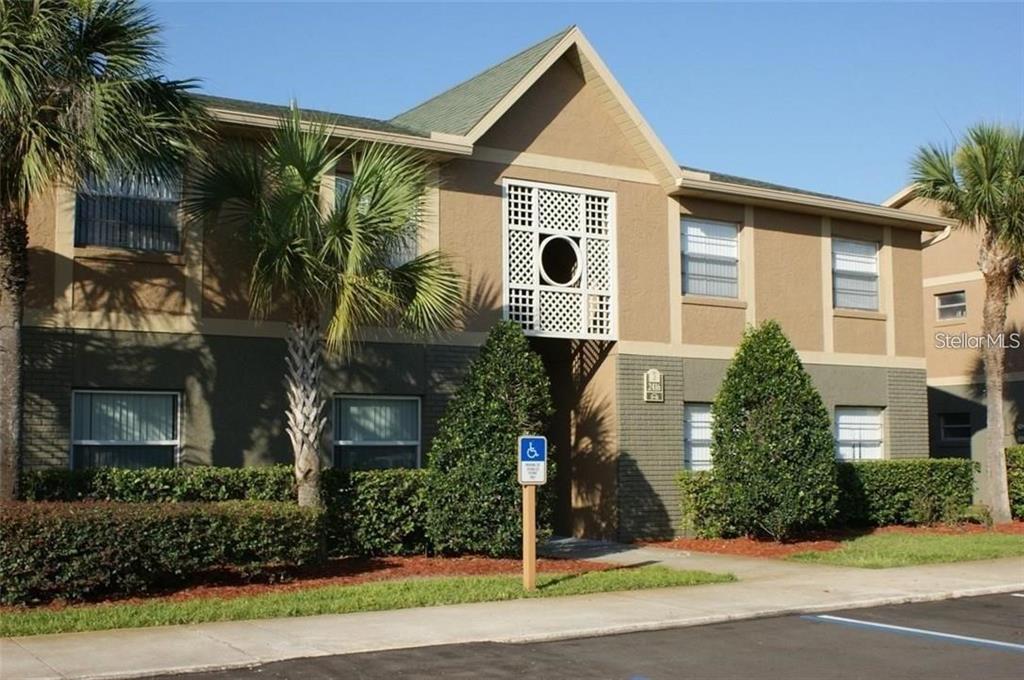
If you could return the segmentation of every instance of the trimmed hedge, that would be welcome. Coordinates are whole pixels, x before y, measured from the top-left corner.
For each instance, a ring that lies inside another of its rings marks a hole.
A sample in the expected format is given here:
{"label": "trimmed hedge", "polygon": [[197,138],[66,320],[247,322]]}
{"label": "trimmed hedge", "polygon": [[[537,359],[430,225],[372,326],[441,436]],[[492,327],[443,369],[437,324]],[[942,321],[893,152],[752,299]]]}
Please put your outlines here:
{"label": "trimmed hedge", "polygon": [[[836,464],[839,490],[838,515],[832,524],[836,526],[876,526],[892,524],[919,524],[960,519],[971,505],[973,486],[973,462],[962,459],[914,459],[905,460],[866,461]],[[724,519],[711,471],[683,472],[679,478],[682,513],[682,531],[702,537],[713,537],[736,534]]]}
{"label": "trimmed hedge", "polygon": [[[206,502],[242,500],[296,502],[292,466],[276,465],[244,468],[214,467],[193,467],[170,469],[122,469],[108,468],[78,471],[62,469],[32,471],[23,475],[21,487],[24,499],[38,501],[72,501],[83,500],[146,503],[184,502]],[[406,469],[348,472],[329,469],[323,471],[321,479],[325,505],[327,551],[331,556],[351,555],[411,554],[425,552],[428,547],[425,536],[427,471]]]}
{"label": "trimmed hedge", "polygon": [[3,521],[0,530],[0,604],[36,604],[56,599],[81,600],[101,596],[138,594],[156,587],[180,583],[208,569],[231,567],[253,572],[268,566],[310,564],[322,559],[323,516],[317,511],[288,503],[234,501],[221,503],[14,503],[2,505]]}
{"label": "trimmed hedge", "polygon": [[1024,446],[1016,446],[1006,450],[1007,474],[1012,518],[1024,521]]}

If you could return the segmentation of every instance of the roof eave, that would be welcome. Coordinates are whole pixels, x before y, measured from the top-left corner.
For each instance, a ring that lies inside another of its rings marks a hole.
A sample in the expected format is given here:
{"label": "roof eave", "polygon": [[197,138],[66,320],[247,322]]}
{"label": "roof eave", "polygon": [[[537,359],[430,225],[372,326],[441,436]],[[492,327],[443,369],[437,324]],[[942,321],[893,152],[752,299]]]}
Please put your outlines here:
{"label": "roof eave", "polygon": [[[381,142],[421,149],[438,153],[467,156],[472,154],[472,144],[460,136],[432,132],[429,138],[386,131],[364,129],[347,126],[327,124],[327,132],[333,137],[362,141]],[[277,128],[281,119],[277,116],[240,111],[219,107],[207,107],[207,110],[214,120],[221,123],[261,128]],[[305,124],[311,127],[316,123],[310,122]]]}
{"label": "roof eave", "polygon": [[684,176],[677,183],[676,195],[723,199],[772,207],[780,207],[873,223],[923,231],[938,231],[954,224],[954,220],[911,213],[884,206],[877,206],[770,189],[702,179]]}

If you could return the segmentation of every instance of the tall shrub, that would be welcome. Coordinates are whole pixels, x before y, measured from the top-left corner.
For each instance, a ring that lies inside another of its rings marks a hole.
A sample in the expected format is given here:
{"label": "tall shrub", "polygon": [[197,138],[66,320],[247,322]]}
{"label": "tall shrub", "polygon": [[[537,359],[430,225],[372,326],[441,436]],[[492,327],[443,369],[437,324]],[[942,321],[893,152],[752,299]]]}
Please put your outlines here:
{"label": "tall shrub", "polygon": [[780,541],[799,531],[828,524],[835,516],[838,496],[832,436],[828,412],[796,352],[777,322],[770,320],[746,331],[713,406],[714,419],[712,441],[713,475],[726,526],[732,532],[749,535],[766,535]]}
{"label": "tall shrub", "polygon": [[[493,329],[459,390],[450,403],[441,421],[428,458],[432,473],[429,480],[427,532],[431,543],[440,553],[478,553],[497,556],[518,554],[521,540],[521,492],[518,484],[515,451],[517,437],[524,434],[543,432],[553,410],[549,381],[539,356],[532,351],[520,328],[512,322],[502,322]],[[539,492],[538,522],[543,530],[551,519],[550,483]]]}

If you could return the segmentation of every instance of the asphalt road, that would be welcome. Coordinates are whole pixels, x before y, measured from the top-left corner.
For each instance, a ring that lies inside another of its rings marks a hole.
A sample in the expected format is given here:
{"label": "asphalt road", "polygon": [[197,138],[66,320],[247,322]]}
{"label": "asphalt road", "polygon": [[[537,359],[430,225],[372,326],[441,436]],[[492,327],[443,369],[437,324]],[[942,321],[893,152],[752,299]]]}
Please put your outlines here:
{"label": "asphalt road", "polygon": [[792,616],[669,630],[533,644],[463,644],[294,660],[247,669],[176,676],[183,680],[370,679],[496,678],[661,680],[707,678],[815,678],[870,678],[874,680],[897,678],[996,680],[1003,678],[1024,679],[1024,594],[1019,594],[831,612],[826,615]]}

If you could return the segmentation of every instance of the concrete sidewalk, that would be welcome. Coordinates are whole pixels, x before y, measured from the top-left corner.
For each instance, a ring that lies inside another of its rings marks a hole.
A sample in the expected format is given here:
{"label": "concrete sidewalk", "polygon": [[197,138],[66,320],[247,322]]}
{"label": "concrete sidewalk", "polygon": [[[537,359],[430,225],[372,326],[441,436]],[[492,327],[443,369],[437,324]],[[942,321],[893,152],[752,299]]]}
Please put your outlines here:
{"label": "concrete sidewalk", "polygon": [[579,541],[552,542],[544,552],[628,564],[661,563],[671,567],[733,573],[741,580],[735,583],[571,597],[446,606],[419,609],[53,635],[0,640],[0,677],[5,679],[132,677],[175,672],[248,666],[284,659],[479,641],[527,642],[696,625],[762,616],[852,608],[1024,590],[1024,559],[1020,558],[879,570],[846,568]]}

